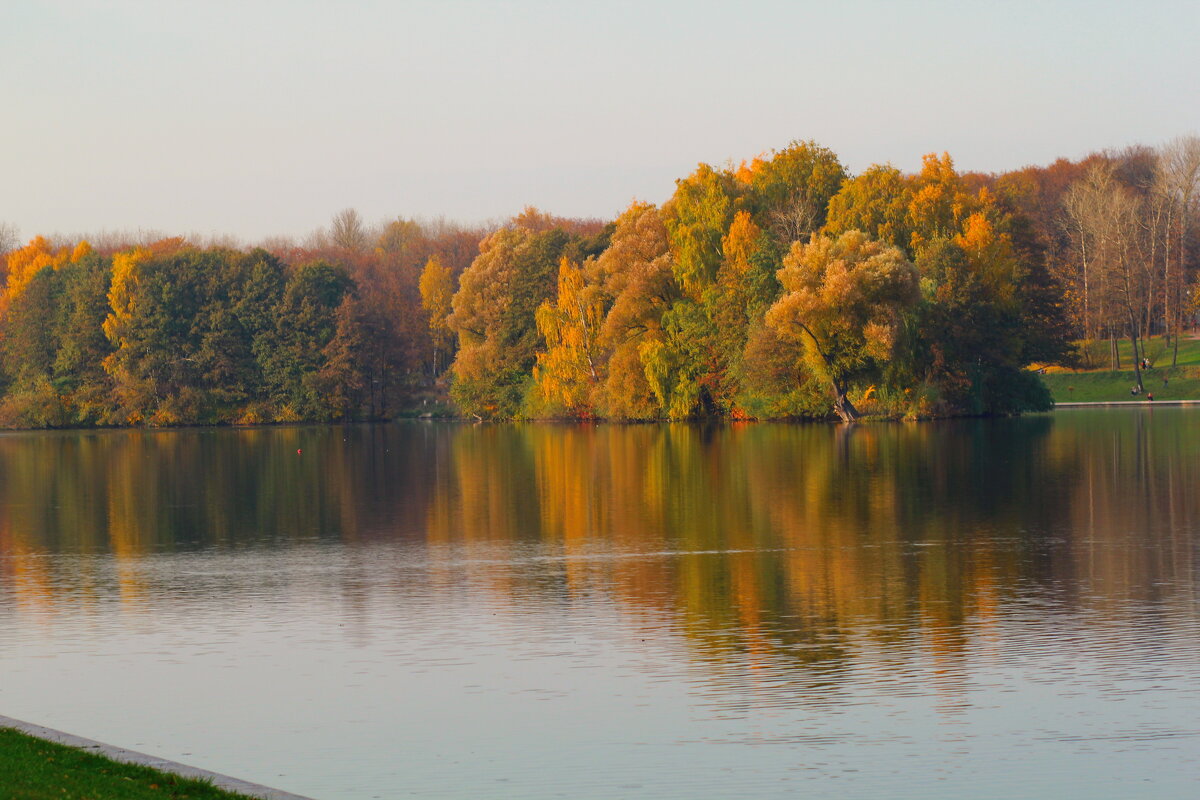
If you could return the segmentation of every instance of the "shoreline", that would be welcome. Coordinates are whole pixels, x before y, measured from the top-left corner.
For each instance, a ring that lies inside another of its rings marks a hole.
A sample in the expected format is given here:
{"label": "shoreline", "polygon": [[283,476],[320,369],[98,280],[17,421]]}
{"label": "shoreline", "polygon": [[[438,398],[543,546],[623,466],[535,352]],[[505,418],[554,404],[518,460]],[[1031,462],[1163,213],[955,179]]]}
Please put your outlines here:
{"label": "shoreline", "polygon": [[209,781],[217,788],[263,800],[310,800],[314,799],[173,761],[138,752],[5,716],[0,715],[0,728],[10,728],[33,737],[102,756],[117,762],[146,767],[185,778]]}
{"label": "shoreline", "polygon": [[[362,426],[413,423],[504,424],[519,423],[642,425],[704,423],[735,424],[776,423],[799,424],[846,424],[834,416],[826,417],[733,418],[729,417],[666,419],[611,419],[588,417],[493,418],[480,419],[468,416],[408,416],[389,419],[341,421],[308,421],[244,424],[219,423],[160,426],[130,425],[102,425],[82,427],[56,427],[0,428],[0,436],[34,433],[89,434],[120,433],[134,431],[147,434],[164,434],[183,431],[211,431],[220,430],[243,431]],[[968,414],[908,418],[900,416],[862,416],[856,423],[885,421],[902,422],[918,422],[990,418],[1008,418],[1047,413],[1064,408],[1135,406],[1175,406],[1200,405],[1200,399],[1163,399],[1151,401],[1141,399],[1133,400],[1075,401],[1055,402],[1052,408],[1041,410],[1028,410],[1013,414],[978,415]]]}

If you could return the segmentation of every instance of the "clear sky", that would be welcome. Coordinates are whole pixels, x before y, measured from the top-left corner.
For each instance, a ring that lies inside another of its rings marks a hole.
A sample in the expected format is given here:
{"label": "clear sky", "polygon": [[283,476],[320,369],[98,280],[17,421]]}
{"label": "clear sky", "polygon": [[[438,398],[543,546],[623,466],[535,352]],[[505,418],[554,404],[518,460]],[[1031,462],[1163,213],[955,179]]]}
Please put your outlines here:
{"label": "clear sky", "polygon": [[356,207],[366,219],[443,216],[467,222],[510,216],[528,203],[561,215],[613,217],[634,198],[660,203],[699,161],[721,165],[808,138],[834,149],[852,172],[879,161],[914,170],[924,152],[949,150],[960,169],[995,171],[1200,131],[1200,1],[1121,2],[1093,0],[703,2],[379,1],[6,0],[0,4],[0,57],[4,110],[0,136],[0,221],[17,225],[22,235],[134,229],[231,234],[251,240],[271,235],[304,235],[345,207]]}

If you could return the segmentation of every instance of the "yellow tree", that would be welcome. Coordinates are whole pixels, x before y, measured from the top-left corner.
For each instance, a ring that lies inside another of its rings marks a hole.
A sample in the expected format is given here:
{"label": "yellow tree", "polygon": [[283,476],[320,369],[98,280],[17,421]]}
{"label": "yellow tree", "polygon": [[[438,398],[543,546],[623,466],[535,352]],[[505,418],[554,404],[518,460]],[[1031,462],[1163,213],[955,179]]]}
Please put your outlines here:
{"label": "yellow tree", "polygon": [[156,388],[153,380],[145,376],[136,375],[130,364],[141,356],[133,340],[132,329],[137,318],[141,265],[154,256],[150,250],[139,247],[132,250],[117,253],[113,255],[112,276],[108,297],[111,310],[101,327],[115,349],[104,361],[104,369],[113,378],[115,398],[126,415],[125,423],[135,424],[143,421],[144,411],[151,403]]}
{"label": "yellow tree", "polygon": [[785,247],[794,241],[807,241],[811,234],[822,226],[830,199],[839,189],[846,177],[844,169],[832,151],[812,141],[792,143],[786,148],[755,159],[737,171],[736,178],[751,188],[750,201],[758,223],[767,228]]}
{"label": "yellow tree", "polygon": [[834,410],[843,421],[850,422],[858,417],[858,412],[847,396],[853,382],[870,373],[893,355],[900,334],[902,313],[918,301],[918,272],[898,248],[872,239],[860,231],[850,231],[835,239],[818,235],[808,244],[794,243],[778,275],[786,293],[767,313],[766,321],[784,341],[800,345],[807,366],[827,381],[834,394]]}
{"label": "yellow tree", "polygon": [[433,346],[433,359],[432,370],[434,378],[441,372],[442,354],[448,354],[453,346],[454,332],[447,322],[452,311],[452,301],[454,293],[454,280],[449,268],[443,265],[440,258],[436,254],[427,261],[419,280],[419,289],[422,300],[422,305],[429,318],[429,325]]}
{"label": "yellow tree", "polygon": [[602,378],[600,334],[604,318],[605,304],[598,287],[588,285],[582,268],[563,256],[560,262],[556,300],[546,300],[536,311],[536,323],[539,332],[546,341],[547,349],[539,353],[533,373],[538,390],[544,400],[574,416],[592,416],[594,412],[593,391]]}
{"label": "yellow tree", "polygon": [[596,260],[597,282],[612,301],[601,330],[601,345],[607,358],[600,405],[604,416],[626,419],[647,419],[661,415],[658,403],[651,388],[642,354],[644,349],[663,340],[662,319],[665,310],[680,296],[664,215],[656,206],[636,202],[617,219],[610,245]]}
{"label": "yellow tree", "polygon": [[911,182],[897,168],[876,164],[843,184],[837,194],[830,200],[827,219],[823,233],[834,237],[850,230],[864,231],[873,238],[907,248],[910,244],[911,233],[907,215],[912,192]]}
{"label": "yellow tree", "polygon": [[8,254],[7,259],[7,278],[4,290],[4,300],[6,304],[19,297],[35,276],[43,269],[49,267],[57,269],[68,263],[76,263],[92,252],[91,245],[84,240],[73,246],[66,245],[56,249],[43,237],[37,236],[27,245]]}
{"label": "yellow tree", "polygon": [[448,323],[457,333],[459,347],[453,367],[452,399],[464,412],[481,418],[510,417],[518,415],[531,383],[531,373],[541,341],[535,322],[537,306],[554,295],[556,267],[572,236],[559,227],[536,233],[521,227],[499,229],[481,242],[479,255],[461,276]]}

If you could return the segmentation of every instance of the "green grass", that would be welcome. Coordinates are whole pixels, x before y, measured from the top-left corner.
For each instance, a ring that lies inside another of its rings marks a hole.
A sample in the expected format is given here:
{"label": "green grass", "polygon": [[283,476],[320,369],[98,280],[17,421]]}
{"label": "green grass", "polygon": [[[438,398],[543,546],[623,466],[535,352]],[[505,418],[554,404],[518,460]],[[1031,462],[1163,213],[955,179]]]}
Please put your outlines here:
{"label": "green grass", "polygon": [[[1126,339],[1119,343],[1123,369],[1116,371],[1105,369],[1052,371],[1042,377],[1056,403],[1133,401],[1146,402],[1146,394],[1134,396],[1129,393],[1135,382],[1130,343]],[[1153,365],[1152,369],[1143,371],[1143,382],[1146,392],[1154,395],[1155,400],[1200,400],[1200,339],[1180,340],[1178,366],[1171,367],[1172,351],[1161,339],[1155,338],[1146,343],[1145,352]],[[1108,365],[1108,342],[1097,342],[1092,347],[1092,363]]]}
{"label": "green grass", "polygon": [[180,777],[148,768],[120,763],[96,754],[39,739],[11,729],[0,729],[0,792],[5,800],[158,800],[173,798],[179,800],[247,800],[246,796],[220,790],[205,782]]}
{"label": "green grass", "polygon": [[[1110,365],[1109,344],[1108,339],[1089,343],[1079,343],[1078,346],[1083,356],[1083,363],[1089,371],[1097,369],[1107,371]],[[1145,355],[1156,368],[1170,366],[1172,362],[1173,348],[1160,337],[1154,337],[1142,343]],[[1193,366],[1200,367],[1200,339],[1185,338],[1180,340],[1177,366]],[[1129,340],[1118,340],[1118,348],[1122,367],[1132,373],[1132,348]]]}

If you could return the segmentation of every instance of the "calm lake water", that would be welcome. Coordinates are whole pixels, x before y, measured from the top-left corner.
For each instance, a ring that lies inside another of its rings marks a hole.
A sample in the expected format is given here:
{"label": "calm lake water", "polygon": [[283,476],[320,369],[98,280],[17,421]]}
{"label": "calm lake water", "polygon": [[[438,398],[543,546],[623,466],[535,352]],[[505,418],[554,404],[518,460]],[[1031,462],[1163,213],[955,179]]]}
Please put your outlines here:
{"label": "calm lake water", "polygon": [[0,435],[0,713],[319,798],[1065,798],[1193,797],[1200,771],[1200,410],[1160,408],[1061,412],[1019,419],[920,424],[637,426],[403,424],[353,427]]}

